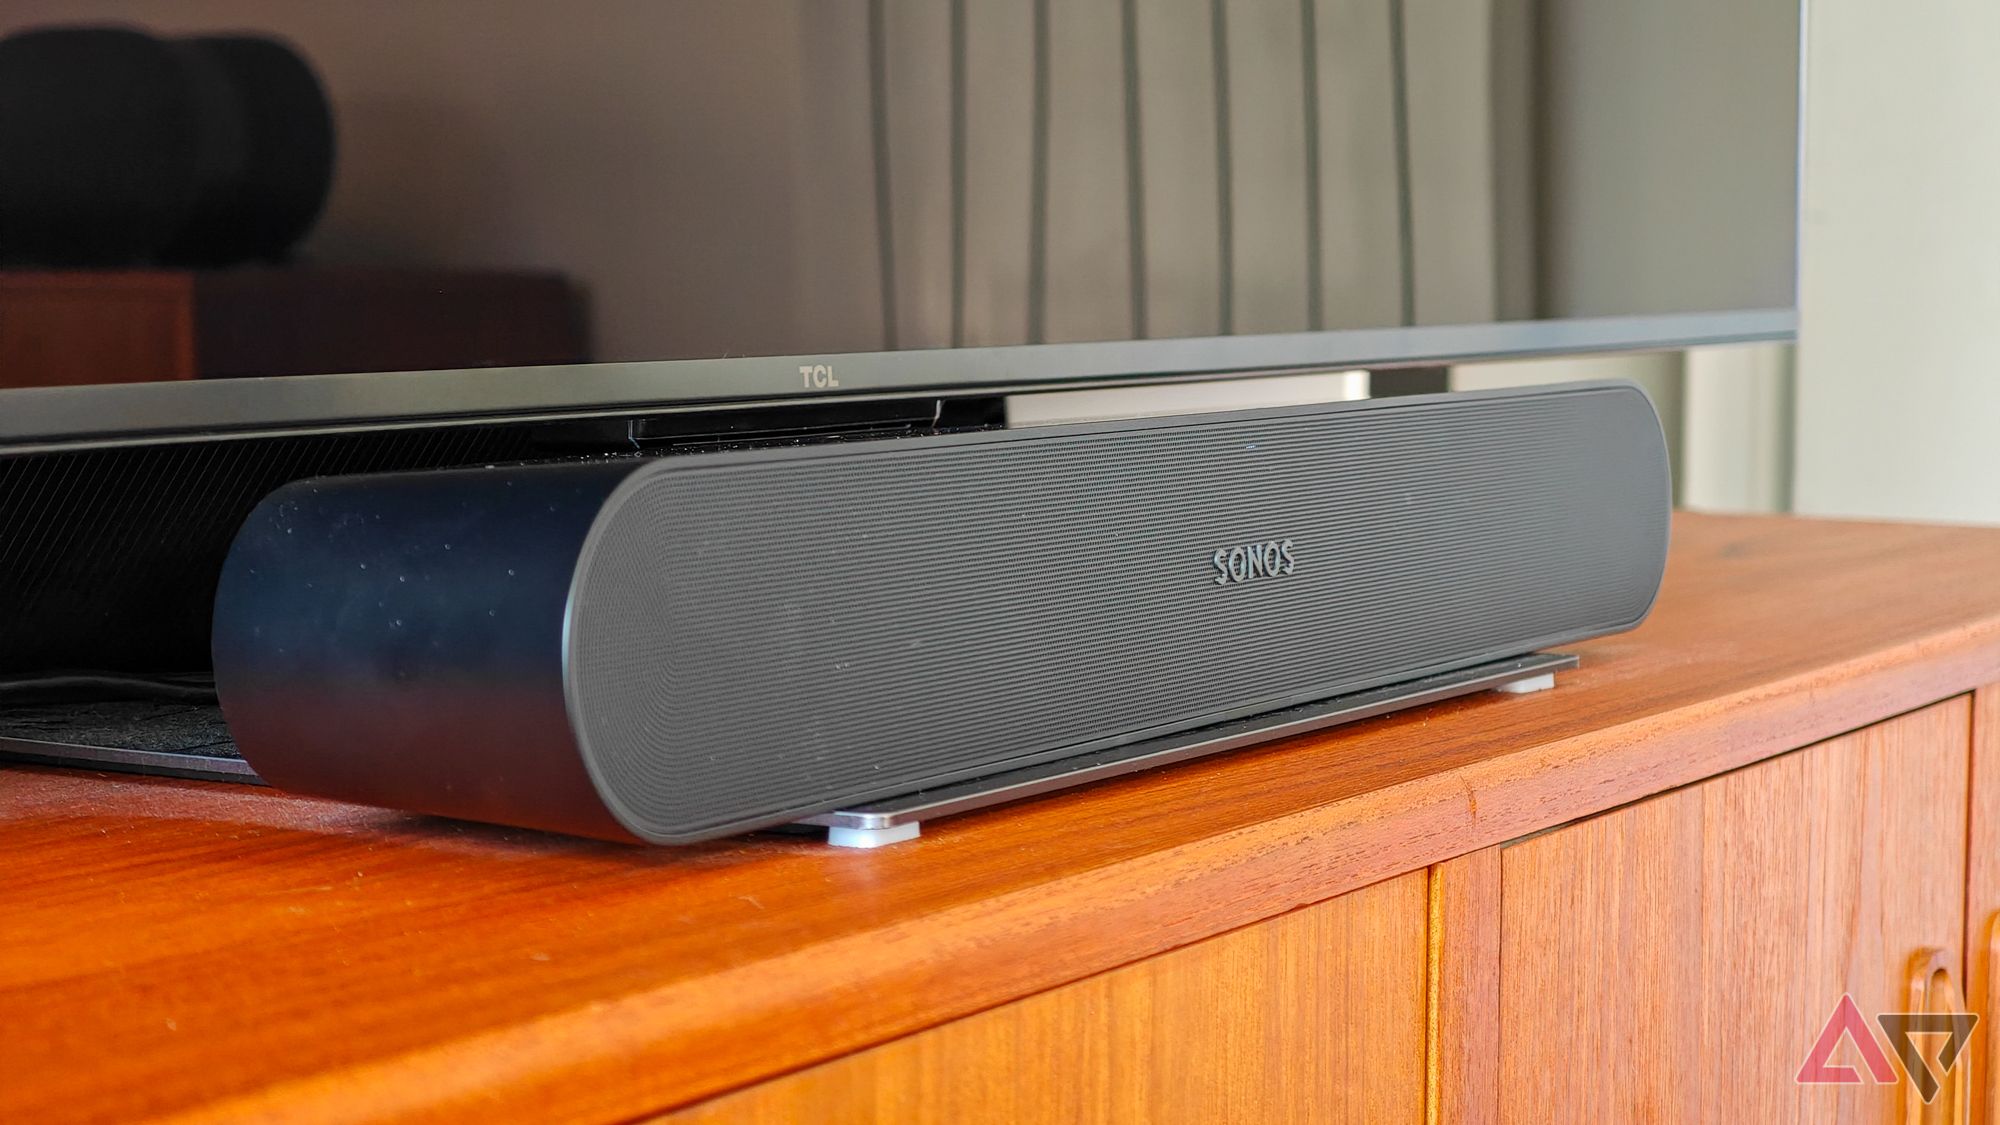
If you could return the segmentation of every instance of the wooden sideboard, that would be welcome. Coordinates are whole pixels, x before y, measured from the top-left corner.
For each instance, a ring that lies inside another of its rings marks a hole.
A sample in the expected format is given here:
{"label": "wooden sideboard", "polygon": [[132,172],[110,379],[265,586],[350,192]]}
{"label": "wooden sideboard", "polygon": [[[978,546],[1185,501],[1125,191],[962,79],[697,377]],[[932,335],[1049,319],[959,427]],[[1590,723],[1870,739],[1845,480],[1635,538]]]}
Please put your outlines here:
{"label": "wooden sideboard", "polygon": [[[1867,1016],[1910,1008],[1914,980],[1993,1015],[1992,921],[2000,909],[2000,687],[2000,530],[1681,516],[1663,597],[1640,630],[1575,646],[1584,664],[1540,695],[1482,695],[930,825],[919,841],[866,852],[771,834],[674,851],[627,848],[431,820],[222,785],[0,766],[0,1120],[55,1122],[170,1116],[189,1121],[1357,1121],[1916,1121],[1909,1083],[1799,1086],[1793,1076],[1843,993]],[[1980,1033],[1966,1052],[1975,1120],[1999,1122],[1989,1039]]]}

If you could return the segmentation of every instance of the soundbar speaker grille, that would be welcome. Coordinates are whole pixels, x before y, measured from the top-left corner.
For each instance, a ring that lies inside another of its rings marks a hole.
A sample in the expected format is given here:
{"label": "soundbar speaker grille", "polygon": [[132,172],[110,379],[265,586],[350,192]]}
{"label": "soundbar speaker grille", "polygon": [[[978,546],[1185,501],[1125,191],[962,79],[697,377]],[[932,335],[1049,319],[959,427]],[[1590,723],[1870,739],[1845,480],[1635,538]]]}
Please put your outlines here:
{"label": "soundbar speaker grille", "polygon": [[1664,565],[1669,503],[1665,448],[1656,415],[1634,387],[1597,385],[1553,392],[1434,397],[1315,409],[664,461],[637,470],[610,496],[584,548],[570,601],[565,670],[570,717],[593,777],[618,819],[643,837],[689,839],[1269,710],[1632,626],[1648,611]]}

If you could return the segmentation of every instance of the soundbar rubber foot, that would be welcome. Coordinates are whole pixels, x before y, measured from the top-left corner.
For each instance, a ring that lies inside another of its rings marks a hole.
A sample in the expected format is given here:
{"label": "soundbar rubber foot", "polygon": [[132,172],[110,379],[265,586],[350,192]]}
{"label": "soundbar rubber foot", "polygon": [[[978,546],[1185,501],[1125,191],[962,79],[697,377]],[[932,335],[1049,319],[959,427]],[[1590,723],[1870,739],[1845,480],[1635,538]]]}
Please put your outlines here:
{"label": "soundbar rubber foot", "polygon": [[832,846],[854,848],[876,848],[917,838],[921,831],[921,822],[913,821],[881,828],[855,828],[833,827],[828,828],[827,843]]}
{"label": "soundbar rubber foot", "polygon": [[1555,687],[1555,677],[1552,671],[1495,686],[1492,690],[1499,692],[1513,694],[1525,694],[1549,690]]}

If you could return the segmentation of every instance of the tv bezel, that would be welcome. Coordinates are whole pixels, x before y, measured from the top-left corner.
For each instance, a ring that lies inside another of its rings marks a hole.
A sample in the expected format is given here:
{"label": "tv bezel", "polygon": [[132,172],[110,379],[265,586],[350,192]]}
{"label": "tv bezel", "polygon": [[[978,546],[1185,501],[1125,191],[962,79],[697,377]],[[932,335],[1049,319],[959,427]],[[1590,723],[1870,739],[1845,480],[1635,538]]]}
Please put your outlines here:
{"label": "tv bezel", "polygon": [[1359,329],[1286,334],[1156,339],[813,355],[755,356],[402,372],[379,372],[0,389],[0,455],[310,433],[656,414],[785,404],[980,395],[1206,380],[1295,372],[1414,367],[1793,340],[1798,326],[1795,309],[1781,309]]}

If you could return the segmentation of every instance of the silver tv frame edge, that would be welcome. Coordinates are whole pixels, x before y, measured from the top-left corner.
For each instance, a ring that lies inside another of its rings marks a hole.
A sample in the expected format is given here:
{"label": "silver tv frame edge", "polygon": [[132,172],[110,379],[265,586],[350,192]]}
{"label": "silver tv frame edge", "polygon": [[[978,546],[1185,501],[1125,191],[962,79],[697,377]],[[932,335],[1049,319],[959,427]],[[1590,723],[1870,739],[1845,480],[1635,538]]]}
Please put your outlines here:
{"label": "silver tv frame edge", "polygon": [[306,433],[654,414],[828,401],[1005,394],[1093,386],[1141,385],[1306,371],[1378,369],[1793,340],[1798,326],[1795,309],[1781,309],[1346,330],[1289,334],[1157,339],[820,355],[737,357],[526,367],[314,375],[0,390],[0,455]]}

